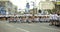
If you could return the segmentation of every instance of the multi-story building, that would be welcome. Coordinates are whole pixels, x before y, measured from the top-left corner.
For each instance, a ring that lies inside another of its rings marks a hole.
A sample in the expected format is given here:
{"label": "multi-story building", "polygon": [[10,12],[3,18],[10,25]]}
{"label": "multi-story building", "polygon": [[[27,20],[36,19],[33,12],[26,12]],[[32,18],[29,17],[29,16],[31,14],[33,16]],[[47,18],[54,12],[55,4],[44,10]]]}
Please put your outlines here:
{"label": "multi-story building", "polygon": [[[17,6],[14,5],[13,4],[12,2],[10,2],[9,0],[0,0],[0,20],[6,20],[7,17],[4,17],[5,16],[8,14],[8,15],[11,15],[12,14],[14,15],[16,12],[17,11]],[[3,17],[3,18],[2,18]]]}
{"label": "multi-story building", "polygon": [[40,1],[38,6],[38,10],[37,10],[39,14],[40,9],[41,11],[41,12],[54,9],[55,8],[55,4],[51,1],[49,0],[45,0],[47,1]]}
{"label": "multi-story building", "polygon": [[17,12],[17,6],[13,5],[12,6],[10,9],[9,7],[10,11],[7,11],[11,14],[16,14]]}
{"label": "multi-story building", "polygon": [[0,14],[6,14],[6,7],[5,4],[6,6],[6,2],[1,0],[0,0]]}
{"label": "multi-story building", "polygon": [[8,0],[0,0],[0,14],[4,15],[9,14],[15,14],[11,11],[16,11],[17,9],[17,7],[12,4],[13,3]]}

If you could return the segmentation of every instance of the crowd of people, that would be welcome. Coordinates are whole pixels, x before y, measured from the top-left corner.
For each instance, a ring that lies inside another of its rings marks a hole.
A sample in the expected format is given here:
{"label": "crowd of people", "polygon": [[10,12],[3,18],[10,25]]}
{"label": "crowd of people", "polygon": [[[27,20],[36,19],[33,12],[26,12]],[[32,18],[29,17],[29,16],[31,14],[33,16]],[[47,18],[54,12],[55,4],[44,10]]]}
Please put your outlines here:
{"label": "crowd of people", "polygon": [[27,18],[23,17],[25,18],[15,17],[10,17],[8,20],[10,24],[10,22],[14,22],[17,23],[15,22],[27,23],[27,22],[30,23],[34,20],[31,18]]}
{"label": "crowd of people", "polygon": [[46,16],[42,17],[38,17],[37,16],[33,17],[11,17],[7,19],[7,20],[10,22],[8,23],[13,22],[17,23],[15,22],[27,23],[33,23],[31,22],[35,23],[44,22],[49,22],[49,17],[44,17]]}
{"label": "crowd of people", "polygon": [[56,24],[57,23],[58,25],[58,21],[60,25],[60,16],[56,14],[51,14],[48,16],[34,16],[33,18],[33,16],[21,17],[11,17],[7,19],[9,22],[10,24],[11,22],[18,23],[16,22],[21,23],[33,23],[46,22],[51,22],[50,25]]}
{"label": "crowd of people", "polygon": [[50,25],[60,26],[60,15],[56,14],[51,14],[50,17]]}

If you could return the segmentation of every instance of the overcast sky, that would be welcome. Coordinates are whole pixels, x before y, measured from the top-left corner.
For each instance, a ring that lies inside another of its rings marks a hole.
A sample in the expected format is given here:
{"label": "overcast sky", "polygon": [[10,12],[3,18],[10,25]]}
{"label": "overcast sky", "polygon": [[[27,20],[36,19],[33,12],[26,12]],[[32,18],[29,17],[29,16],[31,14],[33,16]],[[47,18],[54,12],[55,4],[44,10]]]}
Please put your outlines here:
{"label": "overcast sky", "polygon": [[[30,5],[30,9],[32,9],[33,7],[31,1],[33,1],[34,2],[35,0],[10,0],[14,5],[16,5],[19,9],[25,9],[26,7],[25,7],[27,2],[29,2]],[[41,0],[36,0],[36,5],[38,5],[39,2],[41,1]],[[42,0],[42,1],[45,1],[45,0]],[[26,2],[26,1],[28,1]]]}
{"label": "overcast sky", "polygon": [[[26,3],[28,2],[30,3],[30,8],[32,8],[32,4],[31,1],[35,1],[35,0],[10,0],[13,4],[18,6],[19,9],[25,9]],[[36,0],[36,1],[36,3],[37,5],[40,0]],[[27,1],[27,2],[26,2],[26,1]]]}

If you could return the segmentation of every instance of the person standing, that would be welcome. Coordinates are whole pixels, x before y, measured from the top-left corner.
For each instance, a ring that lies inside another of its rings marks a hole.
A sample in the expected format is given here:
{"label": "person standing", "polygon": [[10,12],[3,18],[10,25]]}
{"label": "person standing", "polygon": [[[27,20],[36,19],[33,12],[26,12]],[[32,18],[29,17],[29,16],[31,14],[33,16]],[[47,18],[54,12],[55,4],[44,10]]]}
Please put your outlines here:
{"label": "person standing", "polygon": [[50,25],[55,25],[58,19],[58,15],[56,14],[51,14],[50,17]]}

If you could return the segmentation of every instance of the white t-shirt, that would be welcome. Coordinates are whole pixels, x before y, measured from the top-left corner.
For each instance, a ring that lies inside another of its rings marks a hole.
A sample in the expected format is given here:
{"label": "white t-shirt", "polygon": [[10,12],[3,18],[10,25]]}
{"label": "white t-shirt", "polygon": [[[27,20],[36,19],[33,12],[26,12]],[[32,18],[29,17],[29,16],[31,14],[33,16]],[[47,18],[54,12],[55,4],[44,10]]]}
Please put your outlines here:
{"label": "white t-shirt", "polygon": [[56,14],[51,14],[50,17],[51,20],[58,20],[58,15]]}
{"label": "white t-shirt", "polygon": [[38,21],[39,21],[39,18],[36,18],[33,20]]}

